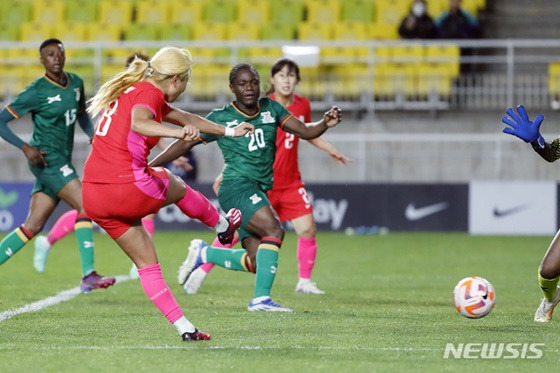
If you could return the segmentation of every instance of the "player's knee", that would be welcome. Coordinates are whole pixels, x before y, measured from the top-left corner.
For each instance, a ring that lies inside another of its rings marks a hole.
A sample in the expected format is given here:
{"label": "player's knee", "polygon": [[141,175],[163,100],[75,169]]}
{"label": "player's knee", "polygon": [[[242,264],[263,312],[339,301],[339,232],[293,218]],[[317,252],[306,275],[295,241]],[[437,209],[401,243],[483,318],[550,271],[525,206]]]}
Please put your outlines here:
{"label": "player's knee", "polygon": [[540,276],[543,278],[548,279],[553,279],[560,276],[560,268],[559,268],[555,265],[553,265],[549,263],[543,262],[541,266],[540,272]]}

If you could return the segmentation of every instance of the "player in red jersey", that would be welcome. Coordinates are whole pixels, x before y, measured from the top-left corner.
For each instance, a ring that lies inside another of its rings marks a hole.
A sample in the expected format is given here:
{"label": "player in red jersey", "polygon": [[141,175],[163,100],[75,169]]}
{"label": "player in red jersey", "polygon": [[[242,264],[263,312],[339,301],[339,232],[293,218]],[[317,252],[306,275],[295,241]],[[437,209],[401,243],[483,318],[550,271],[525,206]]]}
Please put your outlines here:
{"label": "player in red jersey", "polygon": [[[192,189],[164,168],[149,168],[147,158],[151,148],[163,137],[191,140],[199,138],[199,131],[219,136],[240,137],[253,130],[253,126],[243,122],[235,128],[227,129],[201,117],[173,107],[168,104],[173,102],[185,91],[192,67],[192,55],[186,50],[173,47],[161,48],[148,62],[137,57],[125,71],[121,72],[104,84],[90,101],[89,113],[93,116],[101,114],[92,144],[92,150],[85,163],[83,185],[83,204],[88,215],[108,233],[137,266],[141,284],[147,296],[153,303],[177,329],[185,341],[210,339],[209,335],[199,331],[187,320],[163,278],[153,241],[141,223],[142,218],[172,203],[188,216],[199,220],[215,230],[223,243],[231,242],[235,228],[240,227],[241,217],[238,210],[232,209],[224,219],[201,193]],[[175,125],[180,128],[162,125],[162,121]]]}
{"label": "player in red jersey", "polygon": [[[317,252],[316,231],[312,203],[308,195],[301,177],[298,161],[298,153],[299,137],[284,131],[280,126],[277,130],[273,188],[268,193],[269,201],[283,223],[290,220],[298,237],[297,253],[299,280],[295,289],[297,293],[312,294],[324,294],[311,279],[311,273],[314,267]],[[309,100],[295,93],[296,86],[301,80],[299,68],[295,62],[289,59],[281,59],[272,66],[270,79],[271,87],[267,93],[269,97],[283,104],[292,114],[305,123],[311,122],[311,110]],[[197,292],[213,264],[209,263],[203,265],[193,272],[185,284],[185,290],[189,295]],[[326,152],[337,162],[342,165],[349,164],[351,159],[342,154],[327,141],[319,137],[307,141]],[[227,245],[222,245],[216,240],[211,246],[232,247],[237,241]],[[216,192],[220,181],[219,176],[214,186]]]}

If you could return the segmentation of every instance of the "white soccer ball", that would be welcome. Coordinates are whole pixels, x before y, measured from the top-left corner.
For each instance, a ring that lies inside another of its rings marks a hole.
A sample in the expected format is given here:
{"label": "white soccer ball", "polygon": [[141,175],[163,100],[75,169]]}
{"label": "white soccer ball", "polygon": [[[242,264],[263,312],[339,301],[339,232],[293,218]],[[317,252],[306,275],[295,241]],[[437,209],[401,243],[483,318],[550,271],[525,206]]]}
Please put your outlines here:
{"label": "white soccer ball", "polygon": [[480,318],[485,316],[491,312],[495,304],[496,295],[492,284],[482,277],[473,276],[462,279],[457,284],[453,292],[454,305],[457,311],[462,315],[468,318]]}

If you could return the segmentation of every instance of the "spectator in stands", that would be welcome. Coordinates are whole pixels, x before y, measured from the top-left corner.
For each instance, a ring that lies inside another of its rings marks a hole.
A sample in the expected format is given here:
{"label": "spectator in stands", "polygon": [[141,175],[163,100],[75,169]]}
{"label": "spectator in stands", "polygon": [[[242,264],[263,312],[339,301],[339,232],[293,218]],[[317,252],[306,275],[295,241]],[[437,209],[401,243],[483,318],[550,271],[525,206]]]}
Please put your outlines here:
{"label": "spectator in stands", "polygon": [[[238,210],[232,209],[226,217],[220,216],[217,210],[201,193],[190,188],[186,183],[163,168],[148,167],[148,151],[163,137],[191,140],[198,139],[201,131],[217,137],[238,137],[233,141],[241,141],[247,133],[252,132],[253,126],[246,123],[226,128],[201,117],[170,106],[185,90],[192,70],[192,56],[188,50],[174,47],[163,47],[148,62],[136,57],[128,68],[103,84],[91,101],[88,111],[93,117],[102,113],[96,129],[91,151],[85,163],[83,185],[83,204],[87,213],[121,248],[137,266],[141,285],[148,298],[176,328],[184,341],[208,340],[211,336],[198,330],[186,318],[163,277],[153,241],[141,223],[141,219],[167,205],[174,204],[186,215],[199,220],[216,231],[224,244],[232,241],[235,229],[240,226],[241,216]],[[162,125],[163,121],[176,126]]]}
{"label": "spectator in stands", "polygon": [[402,21],[398,30],[400,36],[405,39],[433,39],[437,37],[438,33],[433,20],[427,12],[426,1],[424,0],[415,0],[411,5],[410,12]]}
{"label": "spectator in stands", "polygon": [[[0,243],[0,264],[5,262],[39,233],[61,200],[69,204],[76,212],[73,219],[69,222],[77,237],[82,270],[81,292],[88,293],[94,289],[109,287],[115,283],[115,278],[106,278],[96,273],[94,266],[92,220],[86,215],[82,202],[82,184],[74,167],[71,162],[76,121],[89,137],[93,137],[93,127],[91,119],[87,113],[83,81],[78,75],[64,71],[65,61],[65,48],[60,40],[52,38],[42,42],[39,48],[41,62],[45,69],[45,74],[31,84],[0,112],[0,137],[21,150],[28,160],[29,167],[36,179],[31,197],[28,215],[24,223],[6,236]],[[30,142],[26,143],[9,129],[7,123],[14,119],[18,119],[28,113],[32,113],[33,131]]]}
{"label": "spectator in stands", "polygon": [[467,11],[461,8],[461,0],[449,0],[449,10],[444,12],[436,19],[435,24],[438,30],[439,37],[443,39],[471,39],[479,37],[480,31],[479,23],[473,15]]}

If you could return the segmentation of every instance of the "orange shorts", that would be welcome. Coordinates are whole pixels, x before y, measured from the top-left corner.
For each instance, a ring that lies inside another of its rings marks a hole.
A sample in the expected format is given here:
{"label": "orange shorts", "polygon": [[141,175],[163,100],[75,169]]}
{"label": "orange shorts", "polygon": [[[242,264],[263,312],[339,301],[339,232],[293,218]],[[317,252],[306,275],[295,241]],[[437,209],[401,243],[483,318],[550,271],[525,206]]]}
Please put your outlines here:
{"label": "orange shorts", "polygon": [[293,219],[313,213],[313,209],[311,201],[304,186],[300,185],[283,189],[275,189],[268,191],[268,197],[272,207],[273,207],[282,222],[294,220]]}
{"label": "orange shorts", "polygon": [[[128,230],[131,226],[139,224],[141,219],[150,214],[158,212],[165,202],[164,198],[156,198],[147,194],[143,191],[134,183],[112,184],[101,184],[84,182],[82,190],[83,205],[87,215],[109,234],[113,239],[118,238]],[[169,179],[166,171],[161,172],[150,172],[150,176],[153,180],[155,187],[160,191],[162,195],[166,195]]]}

